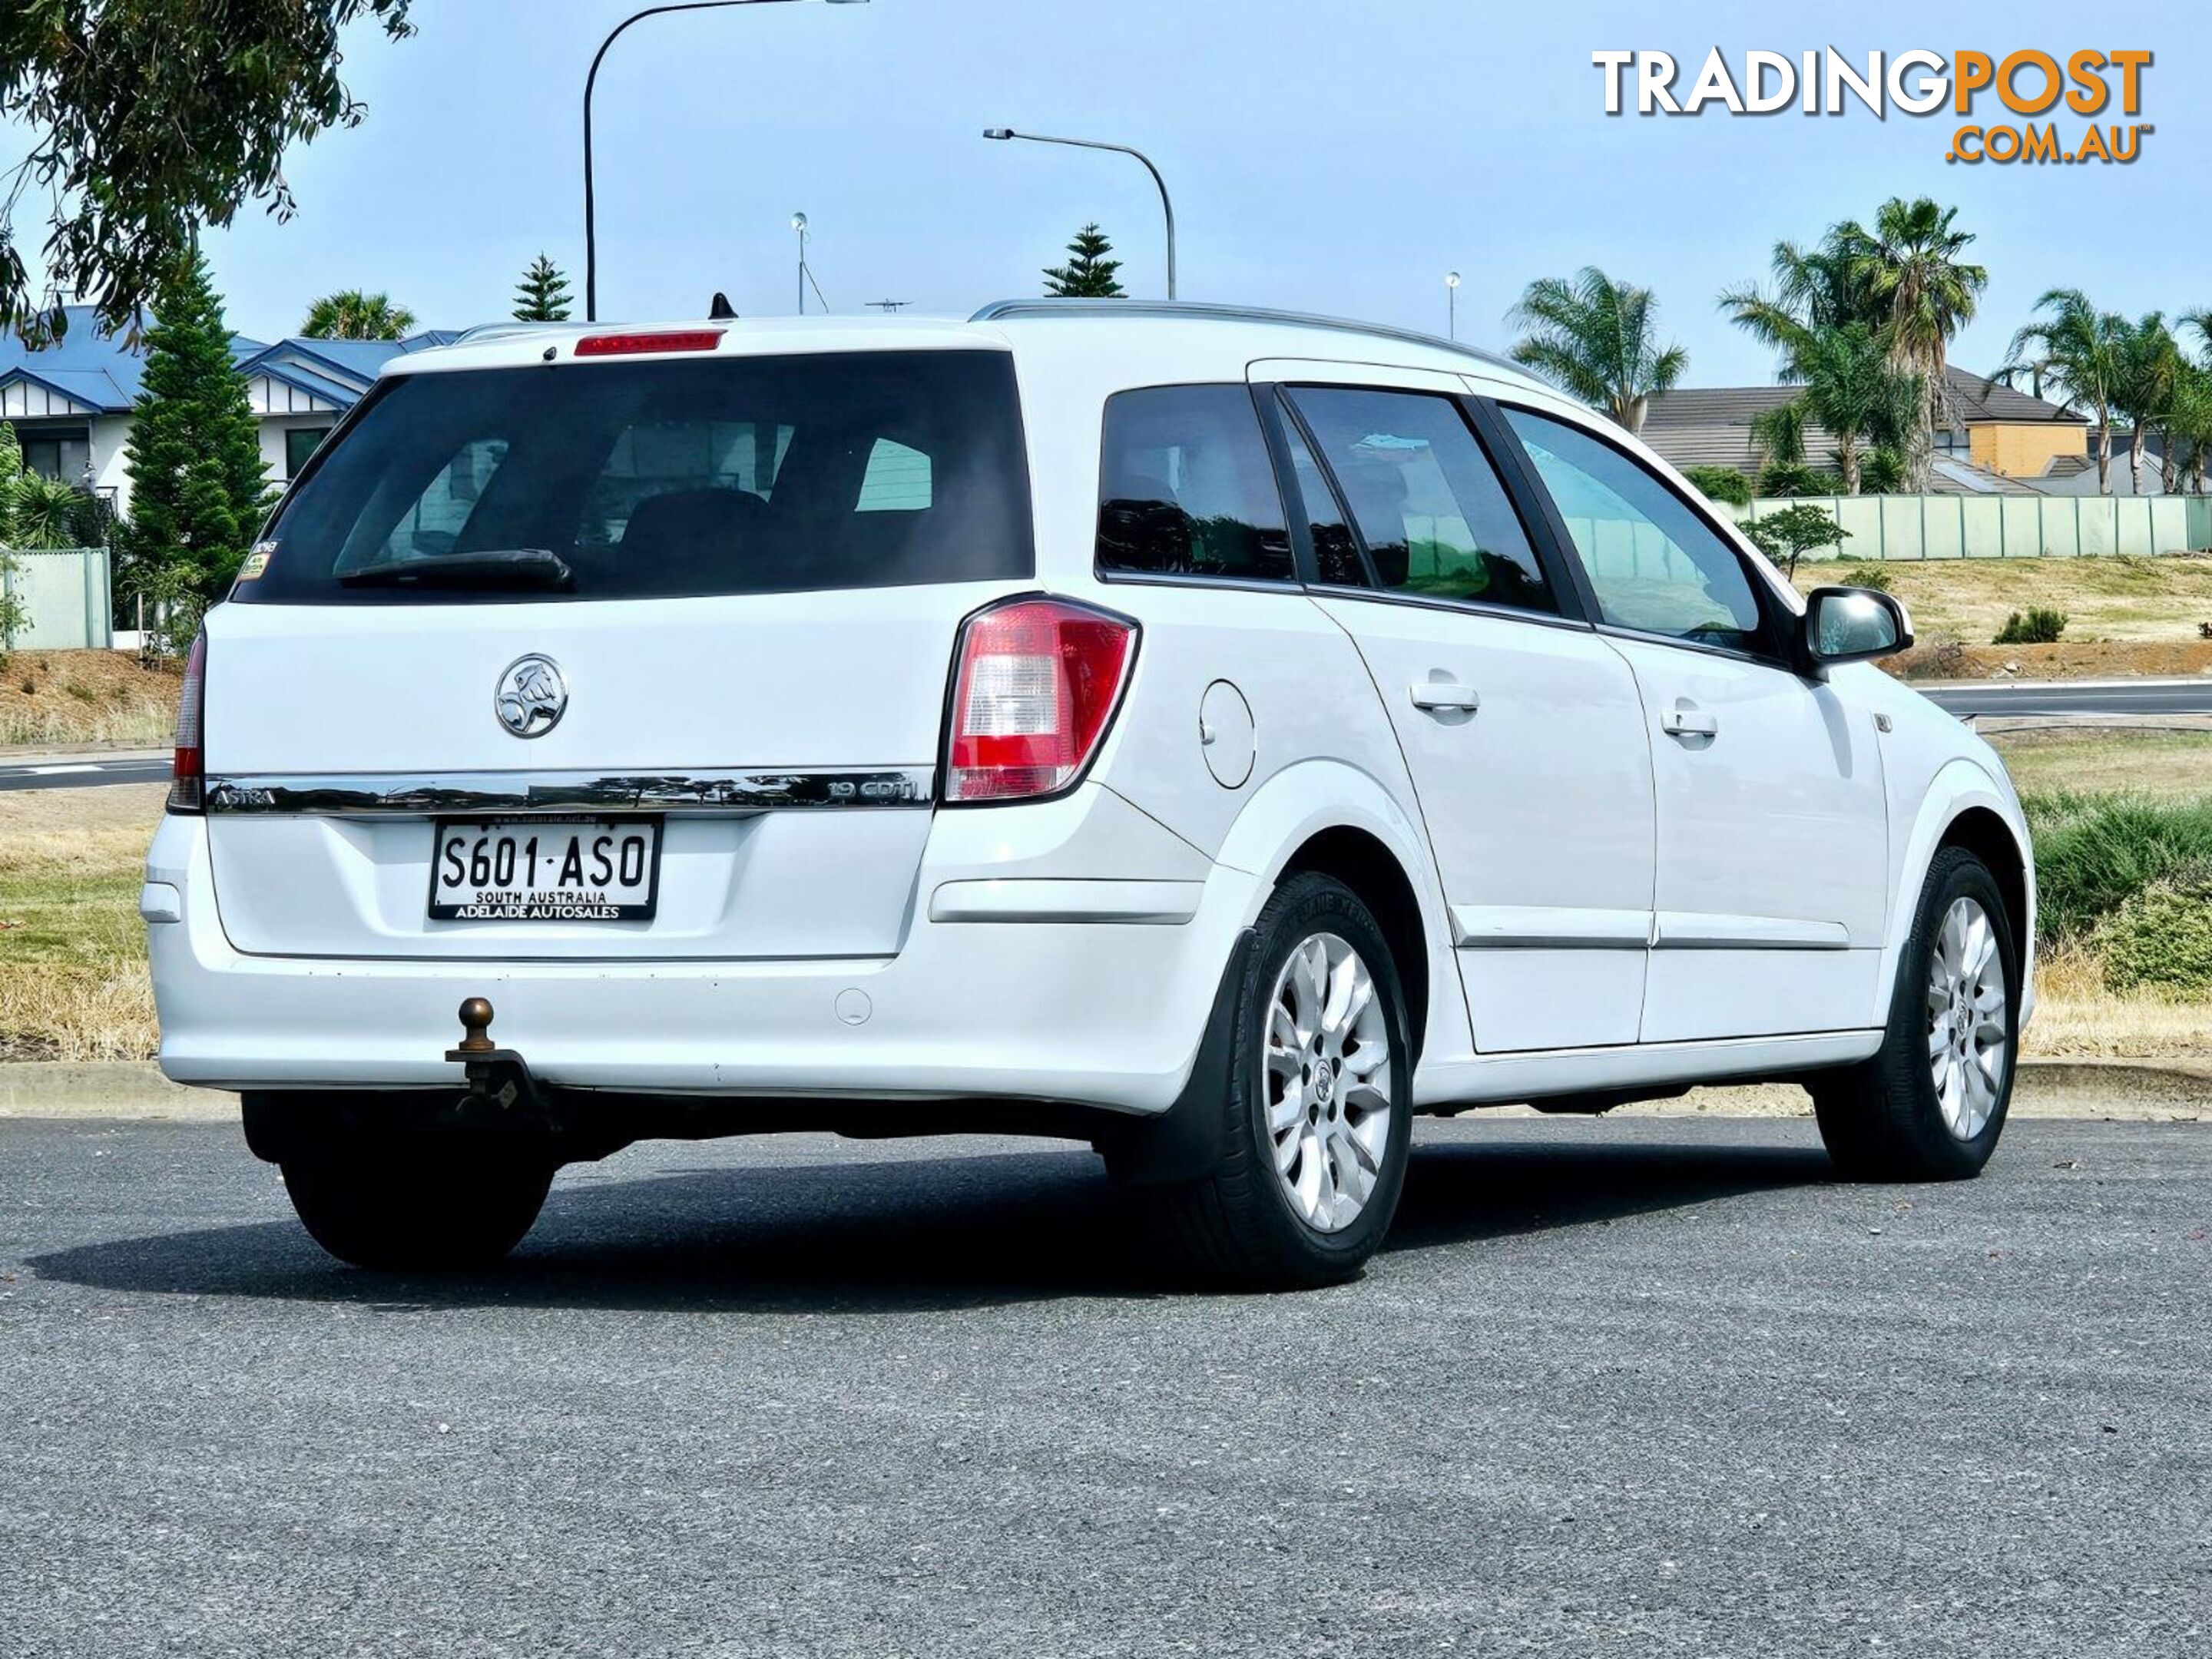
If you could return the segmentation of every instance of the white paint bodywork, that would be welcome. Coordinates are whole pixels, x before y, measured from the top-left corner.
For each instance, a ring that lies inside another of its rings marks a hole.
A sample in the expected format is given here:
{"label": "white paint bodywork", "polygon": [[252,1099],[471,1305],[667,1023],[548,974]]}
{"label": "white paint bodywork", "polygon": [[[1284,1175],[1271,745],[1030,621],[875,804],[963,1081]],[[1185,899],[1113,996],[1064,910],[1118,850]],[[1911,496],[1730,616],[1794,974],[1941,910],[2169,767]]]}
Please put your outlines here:
{"label": "white paint bodywork", "polygon": [[[1870,666],[1842,667],[1822,682],[1572,626],[1299,592],[1102,579],[1093,569],[1103,404],[1124,388],[1277,377],[1472,390],[1593,426],[1595,418],[1531,381],[1441,348],[1264,320],[1066,317],[985,323],[794,321],[733,324],[719,349],[733,354],[983,348],[1011,351],[1022,394],[1037,554],[1035,581],[722,599],[437,607],[220,607],[209,617],[209,769],[282,774],[726,767],[939,767],[946,672],[960,618],[1002,593],[1039,588],[1132,617],[1143,633],[1123,703],[1082,786],[1041,804],[669,820],[662,917],[618,927],[424,923],[427,820],[169,817],[148,858],[149,937],[168,1076],[218,1088],[445,1085],[460,999],[491,997],[500,1039],[556,1085],[725,1094],[1029,1097],[1158,1113],[1183,1090],[1227,963],[1284,872],[1317,835],[1357,830],[1395,860],[1416,898],[1429,990],[1415,1092],[1425,1108],[1803,1070],[1864,1057],[1876,1047],[1915,901],[1936,845],[1963,813],[1990,812],[2028,859],[2019,804],[1994,753],[1954,720]],[[526,744],[490,718],[495,676],[523,651],[550,651],[572,678],[572,711],[556,731]],[[398,358],[388,375],[532,363],[580,331],[538,330]],[[1240,769],[1209,763],[1200,713],[1236,690]],[[1659,722],[1679,699],[1718,716],[1712,743],[1685,746]],[[1479,710],[1420,707],[1414,689],[1449,679],[1480,690]],[[1752,554],[1757,579],[1795,596]]]}

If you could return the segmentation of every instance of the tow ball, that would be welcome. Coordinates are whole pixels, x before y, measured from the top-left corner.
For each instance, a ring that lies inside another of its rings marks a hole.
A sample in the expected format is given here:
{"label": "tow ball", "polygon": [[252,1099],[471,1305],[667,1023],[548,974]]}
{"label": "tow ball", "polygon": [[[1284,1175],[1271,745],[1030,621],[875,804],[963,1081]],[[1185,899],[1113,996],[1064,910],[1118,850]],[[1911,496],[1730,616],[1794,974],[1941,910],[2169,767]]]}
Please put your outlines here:
{"label": "tow ball", "polygon": [[520,1108],[535,1112],[540,1104],[538,1088],[520,1053],[496,1045],[489,1032],[495,1013],[489,1000],[474,996],[461,1003],[458,1014],[465,1033],[458,1046],[446,1052],[447,1061],[463,1064],[469,1089],[459,1104],[464,1114],[483,1111],[507,1116]]}

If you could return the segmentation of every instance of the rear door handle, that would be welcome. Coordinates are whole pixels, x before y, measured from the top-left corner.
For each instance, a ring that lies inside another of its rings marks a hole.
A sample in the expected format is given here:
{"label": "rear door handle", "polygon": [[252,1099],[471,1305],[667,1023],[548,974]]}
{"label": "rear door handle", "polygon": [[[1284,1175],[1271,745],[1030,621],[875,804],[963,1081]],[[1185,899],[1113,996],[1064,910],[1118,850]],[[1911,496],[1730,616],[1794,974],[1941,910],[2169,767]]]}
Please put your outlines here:
{"label": "rear door handle", "polygon": [[1679,738],[1695,737],[1711,738],[1717,736],[1718,726],[1717,717],[1711,713],[1688,705],[1679,705],[1662,712],[1660,722],[1662,732]]}
{"label": "rear door handle", "polygon": [[1480,704],[1480,694],[1473,688],[1455,681],[1432,681],[1414,684],[1409,689],[1409,697],[1414,707],[1425,710],[1455,710],[1473,713],[1479,710]]}

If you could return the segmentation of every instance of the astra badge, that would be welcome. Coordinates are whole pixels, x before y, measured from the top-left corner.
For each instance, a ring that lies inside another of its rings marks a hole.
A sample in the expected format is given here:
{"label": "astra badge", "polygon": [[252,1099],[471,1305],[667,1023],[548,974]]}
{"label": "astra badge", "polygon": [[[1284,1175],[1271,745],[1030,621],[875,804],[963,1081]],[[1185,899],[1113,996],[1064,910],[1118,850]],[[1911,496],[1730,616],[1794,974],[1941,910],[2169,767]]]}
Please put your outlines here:
{"label": "astra badge", "polygon": [[495,708],[498,720],[511,734],[522,738],[534,738],[551,730],[562,718],[568,699],[568,689],[559,665],[545,655],[532,653],[520,658],[501,672],[495,693]]}

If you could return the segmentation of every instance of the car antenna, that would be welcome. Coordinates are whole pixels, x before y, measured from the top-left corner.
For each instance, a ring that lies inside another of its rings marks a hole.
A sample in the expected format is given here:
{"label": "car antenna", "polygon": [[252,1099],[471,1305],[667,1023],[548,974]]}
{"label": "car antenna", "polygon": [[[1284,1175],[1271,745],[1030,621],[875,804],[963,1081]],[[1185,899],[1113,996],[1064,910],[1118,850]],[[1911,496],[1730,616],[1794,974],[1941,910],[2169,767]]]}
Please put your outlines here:
{"label": "car antenna", "polygon": [[724,292],[717,290],[713,295],[708,311],[708,319],[716,321],[736,319],[739,316]]}

